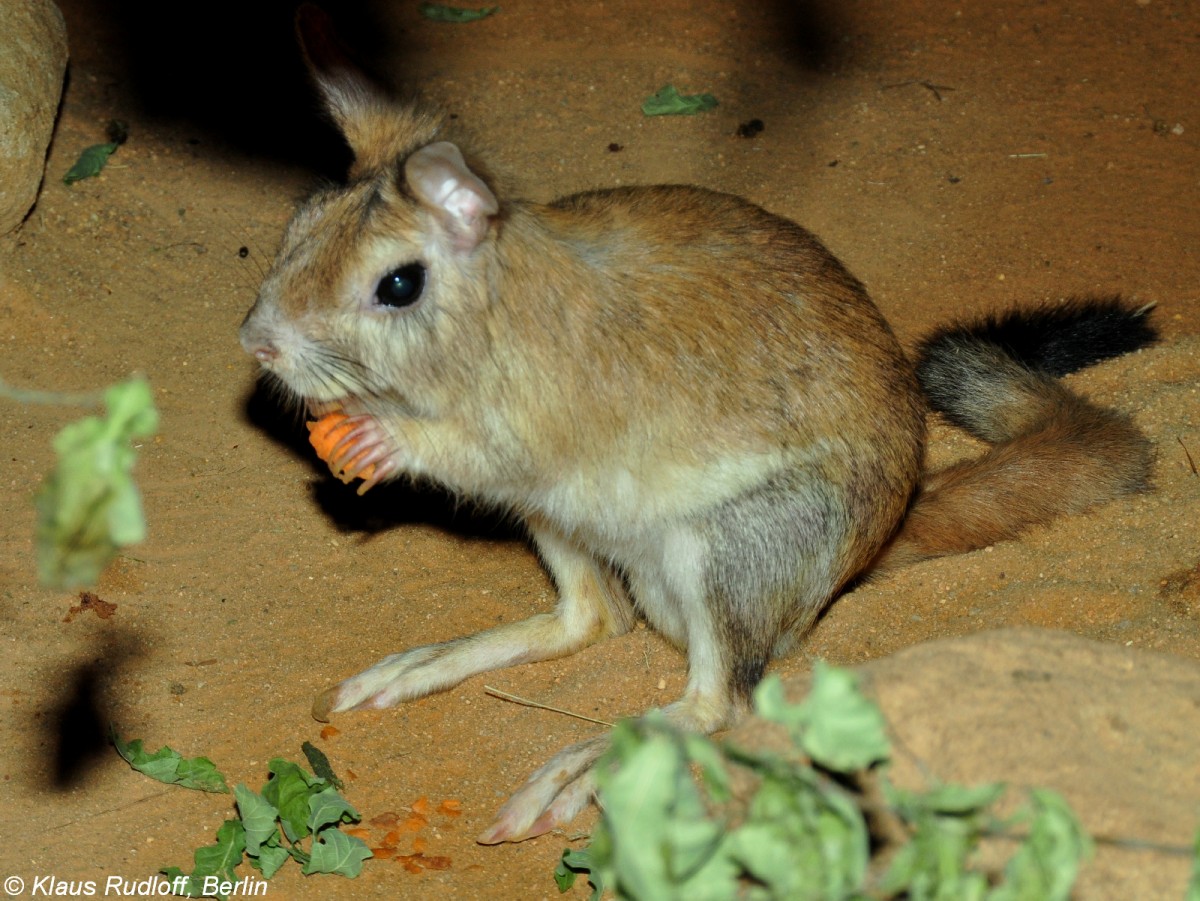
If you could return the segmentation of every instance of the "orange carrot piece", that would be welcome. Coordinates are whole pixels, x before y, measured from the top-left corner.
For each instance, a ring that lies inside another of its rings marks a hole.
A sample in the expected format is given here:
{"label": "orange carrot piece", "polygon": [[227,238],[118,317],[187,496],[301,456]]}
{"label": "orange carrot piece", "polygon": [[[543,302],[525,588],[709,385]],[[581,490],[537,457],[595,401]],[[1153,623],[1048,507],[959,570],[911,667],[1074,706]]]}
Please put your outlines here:
{"label": "orange carrot piece", "polygon": [[362,455],[358,455],[340,469],[335,470],[330,459],[337,444],[353,427],[344,413],[335,412],[324,415],[318,421],[306,423],[309,430],[309,441],[320,459],[328,464],[333,475],[347,485],[356,478],[370,479],[375,472],[374,463],[359,470],[357,463]]}

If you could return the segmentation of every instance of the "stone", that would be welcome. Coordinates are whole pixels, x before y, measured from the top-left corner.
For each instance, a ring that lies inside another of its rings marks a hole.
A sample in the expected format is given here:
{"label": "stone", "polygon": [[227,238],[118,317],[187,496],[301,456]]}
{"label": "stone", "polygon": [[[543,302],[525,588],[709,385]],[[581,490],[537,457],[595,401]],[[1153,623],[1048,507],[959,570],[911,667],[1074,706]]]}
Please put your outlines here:
{"label": "stone", "polygon": [[43,176],[46,157],[59,105],[68,55],[66,29],[61,12],[51,0],[0,0],[0,235],[6,235],[18,228],[36,200]]}
{"label": "stone", "polygon": [[[932,641],[859,666],[865,692],[878,702],[888,722],[894,747],[891,776],[900,787],[929,788],[931,778],[967,784],[1005,781],[1015,803],[1029,787],[1048,787],[1063,794],[1088,832],[1098,839],[1095,856],[1082,870],[1073,897],[1097,901],[1184,897],[1191,867],[1189,850],[1200,819],[1200,666],[1192,660],[1114,644],[1102,643],[1055,631],[1023,628]],[[728,736],[732,744],[780,750],[787,741],[780,728],[751,717]],[[808,691],[807,675],[784,679],[789,700],[801,700]],[[1012,853],[1011,844],[999,843],[986,854],[992,864]]]}

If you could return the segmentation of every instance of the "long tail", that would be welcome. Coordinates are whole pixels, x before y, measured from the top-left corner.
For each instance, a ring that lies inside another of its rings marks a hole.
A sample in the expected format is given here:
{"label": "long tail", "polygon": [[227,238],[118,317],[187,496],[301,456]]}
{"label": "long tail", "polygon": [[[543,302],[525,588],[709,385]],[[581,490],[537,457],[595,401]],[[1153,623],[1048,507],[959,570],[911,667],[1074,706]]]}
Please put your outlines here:
{"label": "long tail", "polygon": [[1151,307],[1130,308],[1118,298],[1071,301],[1063,305],[1013,312],[970,325],[955,325],[936,332],[920,345],[917,372],[931,406],[953,423],[992,445],[983,456],[925,475],[901,529],[871,567],[874,574],[921,560],[970,551],[1010,538],[1062,514],[1078,512],[1147,487],[1152,458],[1150,443],[1124,414],[1094,405],[1064,387],[1056,377],[1154,343],[1158,335],[1147,319]]}

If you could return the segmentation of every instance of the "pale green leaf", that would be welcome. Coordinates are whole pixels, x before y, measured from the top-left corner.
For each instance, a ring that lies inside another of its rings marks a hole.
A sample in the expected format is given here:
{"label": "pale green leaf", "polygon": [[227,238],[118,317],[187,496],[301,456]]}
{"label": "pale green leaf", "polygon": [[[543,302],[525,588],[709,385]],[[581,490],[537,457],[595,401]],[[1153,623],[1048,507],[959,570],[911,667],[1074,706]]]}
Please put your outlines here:
{"label": "pale green leaf", "polygon": [[315,794],[310,795],[308,802],[309,809],[308,826],[313,833],[317,833],[325,826],[342,822],[358,822],[361,818],[357,811],[330,785]]}
{"label": "pale green leaf", "polygon": [[77,160],[63,178],[65,184],[70,185],[80,180],[98,175],[119,145],[116,141],[86,147],[80,154]]}
{"label": "pale green leaf", "polygon": [[674,115],[692,115],[715,108],[718,104],[717,99],[711,94],[706,93],[689,95],[683,95],[672,85],[668,84],[644,100],[641,107],[643,113],[647,116]]}
{"label": "pale green leaf", "polygon": [[92,585],[122,547],[139,542],[145,538],[145,523],[139,494],[131,476],[135,457],[132,440],[154,434],[158,421],[148,384],[140,378],[108,388],[105,394],[106,417],[89,416],[65,426],[55,438],[56,466],[43,482],[34,501],[38,515],[36,539],[39,579],[46,585],[63,589]]}
{"label": "pale green leaf", "polygon": [[269,764],[270,777],[262,792],[262,797],[279,811],[279,818],[288,839],[295,842],[309,834],[308,820],[310,812],[309,798],[323,789],[326,784],[322,779],[312,775],[296,764],[276,757]]}
{"label": "pale green leaf", "polygon": [[326,829],[315,838],[311,851],[311,858],[302,871],[307,875],[315,873],[335,873],[354,879],[361,871],[362,863],[373,856],[372,851],[359,839],[335,829]]}
{"label": "pale green leaf", "polygon": [[1028,826],[1028,835],[1005,867],[1003,884],[988,895],[990,901],[1067,901],[1077,877],[1081,863],[1091,855],[1093,847],[1091,839],[1086,835],[1066,801],[1058,793],[1045,789],[1035,789],[1030,792],[1032,816]]}
{"label": "pale green leaf", "polygon": [[834,772],[848,773],[863,769],[888,757],[891,748],[886,736],[886,723],[878,707],[861,694],[852,673],[817,661],[814,667],[812,687],[809,696],[799,705],[787,704],[778,676],[770,676],[760,684],[754,695],[756,710],[764,718],[786,726],[797,744],[819,765]]}
{"label": "pale green leaf", "polygon": [[278,810],[259,794],[251,790],[242,783],[234,787],[234,794],[245,833],[246,854],[257,857],[263,844],[267,843],[278,834]]}
{"label": "pale green leaf", "polygon": [[206,757],[184,758],[177,752],[166,746],[151,754],[144,751],[142,739],[135,739],[125,743],[113,729],[110,733],[110,738],[119,754],[136,770],[158,781],[187,788],[217,793],[227,793],[229,790],[223,776]]}

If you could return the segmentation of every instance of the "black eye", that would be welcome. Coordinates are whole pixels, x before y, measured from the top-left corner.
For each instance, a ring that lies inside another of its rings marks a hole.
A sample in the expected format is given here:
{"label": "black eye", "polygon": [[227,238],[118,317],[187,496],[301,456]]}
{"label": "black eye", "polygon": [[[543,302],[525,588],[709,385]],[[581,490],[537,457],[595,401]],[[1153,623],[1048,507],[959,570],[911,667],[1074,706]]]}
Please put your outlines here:
{"label": "black eye", "polygon": [[404,307],[415,303],[420,297],[424,287],[426,271],[420,263],[410,263],[391,271],[380,280],[376,288],[375,298],[379,304],[392,307]]}

